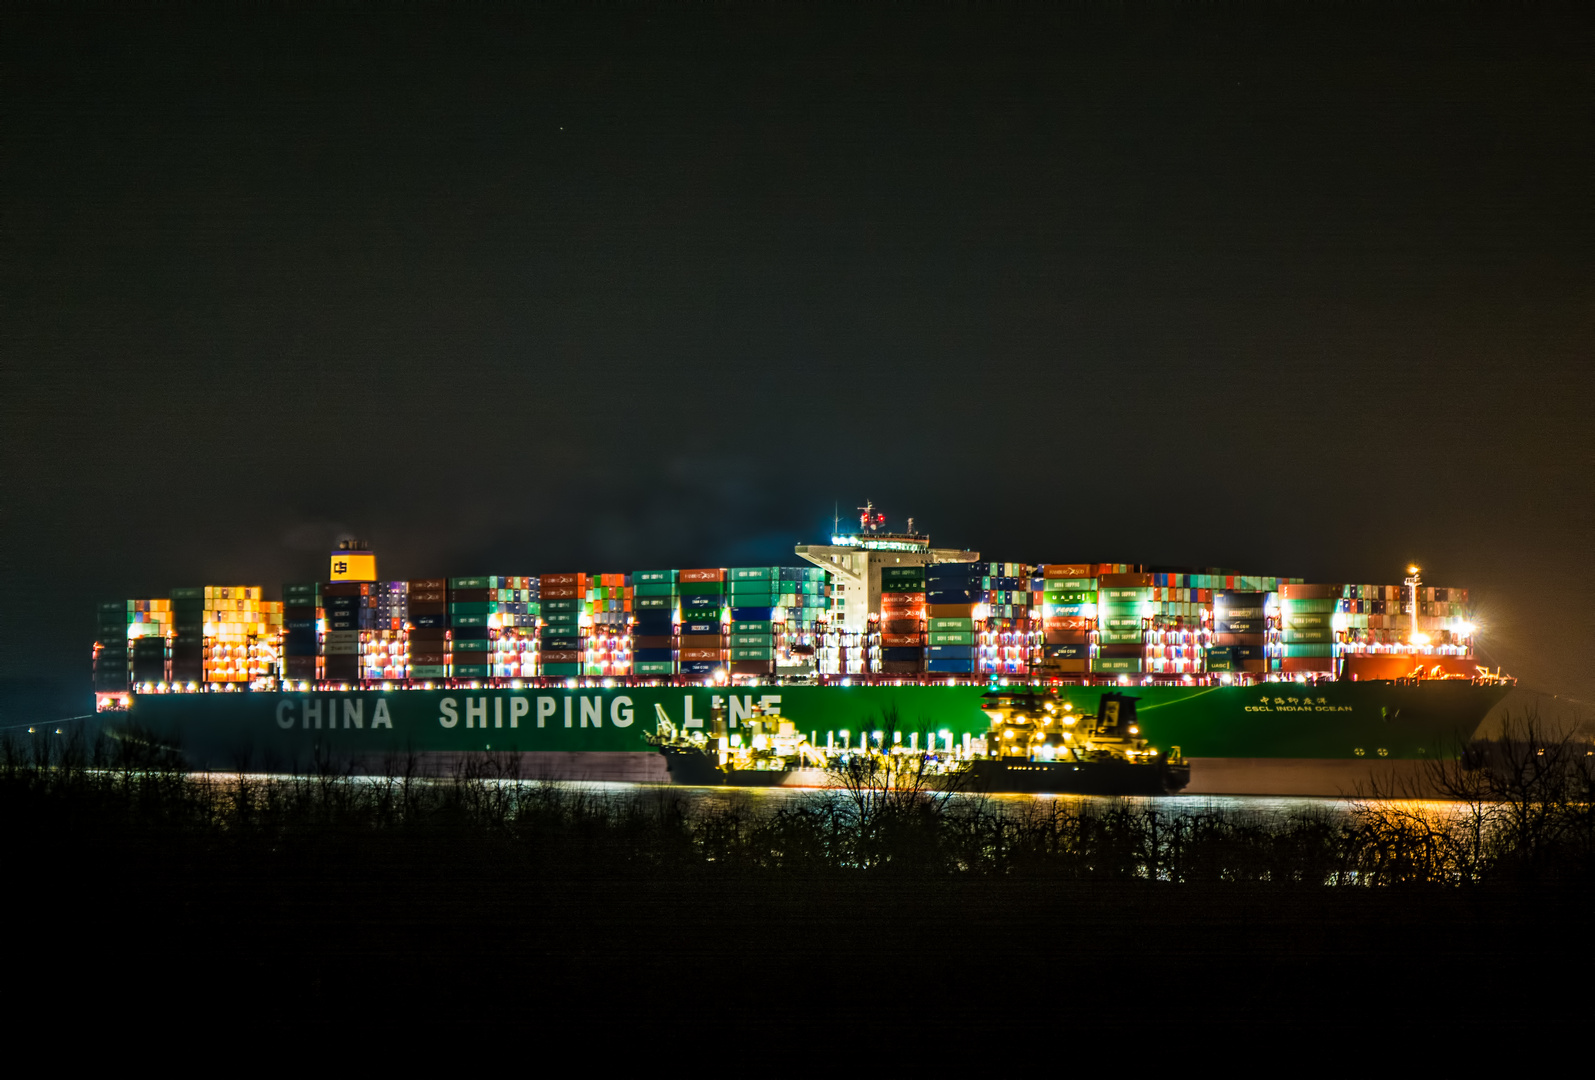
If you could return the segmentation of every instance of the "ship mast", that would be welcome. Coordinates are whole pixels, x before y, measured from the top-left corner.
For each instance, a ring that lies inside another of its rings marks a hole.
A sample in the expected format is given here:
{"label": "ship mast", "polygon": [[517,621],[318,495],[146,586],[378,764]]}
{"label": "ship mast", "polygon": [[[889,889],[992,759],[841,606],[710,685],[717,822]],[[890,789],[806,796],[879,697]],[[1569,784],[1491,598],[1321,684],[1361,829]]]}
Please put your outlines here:
{"label": "ship mast", "polygon": [[1415,646],[1419,644],[1418,591],[1421,584],[1420,566],[1410,564],[1408,570],[1409,576],[1404,579],[1404,585],[1410,589],[1411,601],[1409,642]]}

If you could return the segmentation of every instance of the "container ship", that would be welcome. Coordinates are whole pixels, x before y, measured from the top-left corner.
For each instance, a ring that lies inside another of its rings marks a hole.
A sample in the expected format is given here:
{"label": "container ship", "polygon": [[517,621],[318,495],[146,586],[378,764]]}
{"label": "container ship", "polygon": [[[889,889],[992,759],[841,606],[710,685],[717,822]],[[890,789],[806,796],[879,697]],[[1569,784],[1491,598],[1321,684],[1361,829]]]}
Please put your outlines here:
{"label": "container ship", "polygon": [[938,548],[912,527],[890,532],[880,511],[866,504],[856,529],[835,529],[828,544],[795,546],[793,565],[380,579],[375,553],[358,540],[339,543],[323,580],[285,584],[275,600],[260,586],[205,585],[101,604],[92,667],[98,714],[112,734],[130,730],[175,746],[196,769],[285,769],[340,755],[377,766],[408,754],[441,761],[469,752],[518,754],[524,776],[633,781],[815,783],[846,754],[932,756],[948,770],[983,776],[999,790],[1095,790],[1079,773],[1140,775],[1124,789],[1201,793],[1341,795],[1461,746],[1511,689],[1512,679],[1476,666],[1467,590],[1425,585],[1414,566],[1399,585],[1323,583],[1218,570],[1103,563],[1000,562],[968,549]]}

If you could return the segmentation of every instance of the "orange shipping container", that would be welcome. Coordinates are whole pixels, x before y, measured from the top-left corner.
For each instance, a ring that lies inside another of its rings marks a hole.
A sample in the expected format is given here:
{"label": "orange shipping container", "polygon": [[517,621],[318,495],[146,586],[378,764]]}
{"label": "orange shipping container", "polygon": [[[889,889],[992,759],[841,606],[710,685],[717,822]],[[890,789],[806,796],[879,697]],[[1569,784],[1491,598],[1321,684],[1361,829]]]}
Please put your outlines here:
{"label": "orange shipping container", "polygon": [[912,647],[924,645],[923,635],[916,633],[902,634],[884,633],[881,636],[881,642],[884,647]]}
{"label": "orange shipping container", "polygon": [[1050,631],[1061,630],[1088,630],[1094,628],[1095,620],[1080,616],[1053,616],[1044,618],[1043,623],[1044,630]]}
{"label": "orange shipping container", "polygon": [[1338,584],[1295,584],[1285,583],[1278,586],[1281,599],[1289,600],[1306,599],[1328,599],[1339,598],[1342,594],[1343,586]]}
{"label": "orange shipping container", "polygon": [[1090,578],[1095,576],[1095,564],[1048,564],[1043,567],[1042,577],[1056,579]]}
{"label": "orange shipping container", "polygon": [[718,568],[704,568],[702,569],[684,569],[679,572],[679,581],[684,582],[717,582],[723,580],[723,570]]}
{"label": "orange shipping container", "polygon": [[[549,586],[574,588],[579,582],[581,575],[570,573],[554,574],[542,575],[539,579],[540,588],[545,591]],[[547,595],[546,591],[542,594]]]}
{"label": "orange shipping container", "polygon": [[565,663],[580,663],[582,659],[582,652],[575,650],[544,650],[540,654],[542,664]]}
{"label": "orange shipping container", "polygon": [[1099,588],[1103,589],[1112,588],[1143,588],[1153,586],[1154,576],[1149,573],[1114,573],[1099,575]]}
{"label": "orange shipping container", "polygon": [[718,661],[723,659],[722,651],[718,649],[696,648],[682,648],[680,652],[680,661],[687,662]]}
{"label": "orange shipping container", "polygon": [[576,586],[553,586],[543,585],[540,589],[540,595],[542,599],[571,599],[578,598],[582,591]]}
{"label": "orange shipping container", "polygon": [[972,618],[976,604],[930,604],[927,608],[930,618]]}

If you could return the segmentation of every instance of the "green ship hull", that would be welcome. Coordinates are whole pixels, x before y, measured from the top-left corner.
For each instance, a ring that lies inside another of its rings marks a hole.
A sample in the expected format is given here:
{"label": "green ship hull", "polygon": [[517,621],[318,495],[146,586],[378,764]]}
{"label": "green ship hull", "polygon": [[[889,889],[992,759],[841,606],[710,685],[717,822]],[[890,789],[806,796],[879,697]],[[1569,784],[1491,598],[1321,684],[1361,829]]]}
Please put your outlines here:
{"label": "green ship hull", "polygon": [[[538,776],[665,780],[662,760],[642,739],[656,727],[656,704],[678,726],[705,722],[719,697],[732,726],[764,705],[774,705],[818,746],[855,744],[881,730],[905,745],[958,745],[985,732],[989,722],[980,709],[983,686],[782,686],[730,689],[651,687],[181,694],[134,695],[127,713],[103,714],[112,728],[135,727],[180,750],[191,767],[217,770],[306,768],[312,761],[351,760],[369,768],[385,759],[492,752],[528,754]],[[1059,700],[1081,713],[1095,713],[1102,692],[1134,695],[1142,736],[1166,754],[1176,748],[1194,762],[1192,792],[1242,791],[1260,794],[1343,794],[1371,762],[1418,762],[1451,753],[1472,737],[1487,713],[1509,692],[1504,688],[1443,681],[1415,684],[1348,682],[1321,684],[1266,683],[1231,687],[1061,687]],[[1203,783],[1204,764],[1211,775],[1231,777],[1217,787]]]}

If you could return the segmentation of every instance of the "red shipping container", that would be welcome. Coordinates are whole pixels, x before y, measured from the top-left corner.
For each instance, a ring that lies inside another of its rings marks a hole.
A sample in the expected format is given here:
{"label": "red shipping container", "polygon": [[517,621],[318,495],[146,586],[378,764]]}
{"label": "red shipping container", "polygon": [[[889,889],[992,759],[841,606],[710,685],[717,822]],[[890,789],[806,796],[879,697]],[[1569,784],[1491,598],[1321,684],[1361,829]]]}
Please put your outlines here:
{"label": "red shipping container", "polygon": [[554,586],[542,585],[540,589],[540,599],[575,599],[581,596],[582,591],[575,586]]}
{"label": "red shipping container", "polygon": [[731,674],[772,674],[775,669],[774,661],[739,660],[731,662],[729,668]]}
{"label": "red shipping container", "polygon": [[1138,588],[1151,587],[1154,582],[1154,576],[1149,573],[1114,573],[1099,575],[1099,588],[1103,589],[1114,588]]}
{"label": "red shipping container", "polygon": [[546,590],[549,586],[560,587],[574,587],[580,583],[578,579],[582,576],[573,573],[541,575],[539,579],[540,589],[545,591],[541,594],[547,596]]}
{"label": "red shipping container", "polygon": [[1094,628],[1095,620],[1081,616],[1051,616],[1043,619],[1043,628],[1048,631],[1067,630],[1088,630]]}
{"label": "red shipping container", "polygon": [[1334,670],[1335,660],[1331,657],[1285,657],[1282,661],[1281,670],[1287,672],[1330,672]]}
{"label": "red shipping container", "polygon": [[917,633],[923,629],[922,620],[916,619],[894,619],[882,621],[880,629],[883,634],[894,634]]}
{"label": "red shipping container", "polygon": [[884,647],[916,647],[924,644],[923,636],[918,633],[882,633],[881,642]]}
{"label": "red shipping container", "polygon": [[1089,632],[1084,630],[1049,630],[1044,631],[1044,643],[1049,644],[1087,644],[1089,637]]}
{"label": "red shipping container", "polygon": [[703,582],[717,582],[723,580],[724,570],[717,568],[705,568],[701,569],[687,569],[679,571],[679,581],[696,583]]}
{"label": "red shipping container", "polygon": [[679,658],[682,662],[703,661],[718,661],[723,659],[721,649],[699,648],[687,648],[683,647],[680,651]]}
{"label": "red shipping container", "polygon": [[412,599],[417,591],[435,591],[441,594],[447,589],[447,579],[414,579],[408,582],[408,592]]}
{"label": "red shipping container", "polygon": [[931,604],[926,607],[930,618],[973,618],[975,604]]}

